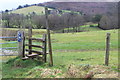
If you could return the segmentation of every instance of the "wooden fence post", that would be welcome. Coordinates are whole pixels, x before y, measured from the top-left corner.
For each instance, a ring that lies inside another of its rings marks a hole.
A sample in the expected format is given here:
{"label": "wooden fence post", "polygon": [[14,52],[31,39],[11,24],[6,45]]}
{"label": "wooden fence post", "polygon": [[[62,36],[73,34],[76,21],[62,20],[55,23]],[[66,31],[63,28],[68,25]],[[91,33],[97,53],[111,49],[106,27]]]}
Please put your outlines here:
{"label": "wooden fence post", "polygon": [[44,55],[43,53],[44,62],[47,62],[46,57],[47,57],[46,52],[47,47],[46,49],[47,42],[46,39],[46,34],[44,34],[43,37],[44,42],[43,43],[43,51]]}
{"label": "wooden fence post", "polygon": [[25,46],[24,48],[25,42],[25,40],[24,31],[18,31],[17,35],[18,37],[18,56],[23,57],[25,56],[24,52],[25,54],[25,48],[24,50]]}
{"label": "wooden fence post", "polygon": [[110,33],[107,33],[106,40],[106,50],[105,61],[105,65],[107,65],[108,67],[109,61],[109,57],[110,45]]}
{"label": "wooden fence post", "polygon": [[[29,27],[28,34],[28,39],[29,45],[32,45],[32,39],[31,41],[32,35],[32,27]],[[31,49],[32,51],[32,46],[29,46],[29,54],[32,54]]]}
{"label": "wooden fence post", "polygon": [[50,65],[53,66],[53,62],[52,53],[52,49],[51,40],[49,27],[48,20],[48,9],[49,8],[45,7],[45,11],[46,21],[46,25],[48,38],[48,45],[50,57]]}

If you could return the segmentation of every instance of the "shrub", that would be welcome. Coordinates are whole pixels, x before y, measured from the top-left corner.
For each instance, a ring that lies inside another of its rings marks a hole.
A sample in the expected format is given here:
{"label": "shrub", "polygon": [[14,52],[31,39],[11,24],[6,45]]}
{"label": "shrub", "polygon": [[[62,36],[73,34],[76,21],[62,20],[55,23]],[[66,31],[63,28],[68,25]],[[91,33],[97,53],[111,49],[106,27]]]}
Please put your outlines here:
{"label": "shrub", "polygon": [[100,21],[99,23],[99,27],[106,30],[111,29],[115,29],[119,28],[118,25],[118,20],[117,16],[103,16]]}

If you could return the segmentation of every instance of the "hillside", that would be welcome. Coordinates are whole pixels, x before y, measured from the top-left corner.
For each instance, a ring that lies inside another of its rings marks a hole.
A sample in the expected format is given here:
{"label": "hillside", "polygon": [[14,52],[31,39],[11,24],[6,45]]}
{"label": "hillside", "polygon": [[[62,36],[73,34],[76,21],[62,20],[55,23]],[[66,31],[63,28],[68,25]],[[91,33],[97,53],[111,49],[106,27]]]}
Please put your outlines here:
{"label": "hillside", "polygon": [[43,4],[49,6],[47,7],[52,7],[64,10],[70,10],[74,11],[83,12],[85,14],[101,14],[112,13],[117,11],[117,2],[48,2]]}
{"label": "hillside", "polygon": [[[19,9],[17,9],[11,12],[12,13],[23,14],[27,15],[27,14],[35,12],[35,13],[40,15],[45,13],[45,11],[44,6],[43,6],[37,5],[39,6],[31,6]],[[63,13],[68,12],[72,12],[69,10],[61,10]],[[52,8],[47,8],[50,10],[55,10]],[[75,12],[73,13],[79,13],[77,12],[73,11]]]}
{"label": "hillside", "polygon": [[112,13],[117,13],[117,2],[76,2],[78,3],[74,2],[47,2],[45,3],[40,3],[36,5],[38,6],[33,5],[29,7],[19,9],[12,11],[12,13],[27,14],[33,12],[37,13],[38,14],[43,14],[44,12],[44,8],[43,6],[45,5],[49,7],[49,9],[53,8],[54,9],[56,8],[60,10],[66,10],[70,11],[81,12],[85,14],[112,14],[110,13],[114,14]]}
{"label": "hillside", "polygon": [[12,13],[22,14],[26,14],[34,12],[37,14],[43,14],[44,12],[44,7],[38,6],[30,6],[30,7],[18,9],[11,12]]}

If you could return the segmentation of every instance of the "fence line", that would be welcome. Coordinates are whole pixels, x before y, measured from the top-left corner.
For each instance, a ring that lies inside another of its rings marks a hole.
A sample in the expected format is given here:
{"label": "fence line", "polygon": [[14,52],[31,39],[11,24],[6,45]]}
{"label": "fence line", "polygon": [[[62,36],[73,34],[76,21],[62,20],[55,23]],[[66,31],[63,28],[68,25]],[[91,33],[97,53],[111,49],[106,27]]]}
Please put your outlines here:
{"label": "fence line", "polygon": [[12,44],[10,43],[14,44],[18,42],[7,42],[5,43],[0,43],[1,44]]}
{"label": "fence line", "polygon": [[1,49],[17,49],[19,47],[7,47],[5,48],[0,48]]}
{"label": "fence line", "polygon": [[10,55],[0,54],[0,56],[19,56],[16,54],[17,55],[14,54]]}
{"label": "fence line", "polygon": [[[98,44],[100,45],[94,45],[89,44],[85,45],[78,45],[81,46],[105,46],[105,44],[103,45]],[[115,44],[111,44],[111,46],[118,46]],[[69,45],[71,44],[67,44],[65,45]],[[59,44],[58,42],[59,46],[61,43]],[[72,45],[73,45],[73,44],[72,43]]]}
{"label": "fence line", "polygon": [[[4,36],[2,37],[0,37],[0,39],[4,39],[13,38],[17,38],[17,36],[12,36],[8,37]],[[17,49],[19,47],[6,47],[4,48],[0,48],[1,49]],[[5,43],[0,43],[1,44],[14,44],[18,42],[7,42]]]}
{"label": "fence line", "polygon": [[0,39],[7,38],[18,38],[16,36],[14,37],[0,37]]}

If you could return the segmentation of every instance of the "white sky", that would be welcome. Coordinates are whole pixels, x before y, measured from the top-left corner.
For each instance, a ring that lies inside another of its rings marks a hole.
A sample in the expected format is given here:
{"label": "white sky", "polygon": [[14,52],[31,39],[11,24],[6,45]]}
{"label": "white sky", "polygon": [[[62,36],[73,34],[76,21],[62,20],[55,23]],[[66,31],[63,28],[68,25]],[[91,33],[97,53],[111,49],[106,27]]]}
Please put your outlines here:
{"label": "white sky", "polygon": [[16,9],[19,5],[32,4],[36,4],[45,2],[49,1],[53,1],[51,0],[0,0],[0,11],[3,10],[9,9],[7,10]]}

